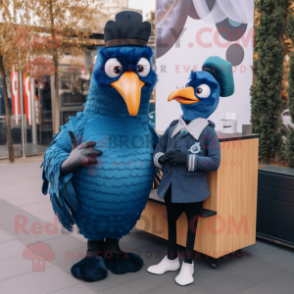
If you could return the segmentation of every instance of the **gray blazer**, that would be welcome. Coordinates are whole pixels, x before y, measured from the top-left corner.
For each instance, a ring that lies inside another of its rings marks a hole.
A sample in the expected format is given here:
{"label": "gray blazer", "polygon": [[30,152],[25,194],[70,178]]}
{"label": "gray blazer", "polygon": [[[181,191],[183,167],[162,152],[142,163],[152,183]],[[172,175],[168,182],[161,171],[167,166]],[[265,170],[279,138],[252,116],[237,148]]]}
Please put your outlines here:
{"label": "gray blazer", "polygon": [[[153,159],[156,166],[164,171],[160,186],[158,190],[158,194],[159,198],[163,199],[170,185],[172,185],[172,197],[171,199],[173,203],[190,203],[203,201],[210,195],[210,191],[207,181],[207,171],[216,171],[220,163],[220,146],[218,138],[214,128],[214,123],[208,120],[200,118],[193,120],[188,126],[180,116],[180,119],[172,122],[162,137],[155,150]],[[167,162],[162,167],[158,161],[161,156],[170,151],[179,150],[187,154],[187,165],[182,165],[172,166]]]}

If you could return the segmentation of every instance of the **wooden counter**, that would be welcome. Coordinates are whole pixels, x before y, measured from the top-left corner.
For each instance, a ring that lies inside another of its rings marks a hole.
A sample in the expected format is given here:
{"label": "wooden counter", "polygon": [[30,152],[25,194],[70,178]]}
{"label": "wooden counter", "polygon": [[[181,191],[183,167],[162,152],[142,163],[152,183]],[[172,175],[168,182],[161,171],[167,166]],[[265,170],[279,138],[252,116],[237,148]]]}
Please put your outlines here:
{"label": "wooden counter", "polygon": [[[204,208],[213,212],[210,214],[205,212],[198,223],[195,246],[194,249],[199,252],[212,257],[216,259],[255,243],[256,239],[257,192],[258,170],[258,152],[259,140],[257,135],[242,136],[241,134],[226,135],[222,134],[218,134],[221,147],[221,164],[217,172],[208,172],[208,178],[211,194],[204,202]],[[156,196],[156,190],[151,192],[150,198],[136,226],[138,228],[165,239],[168,238],[166,209],[163,201]],[[184,212],[177,221],[177,243],[183,246],[186,244],[187,230],[187,221]]]}

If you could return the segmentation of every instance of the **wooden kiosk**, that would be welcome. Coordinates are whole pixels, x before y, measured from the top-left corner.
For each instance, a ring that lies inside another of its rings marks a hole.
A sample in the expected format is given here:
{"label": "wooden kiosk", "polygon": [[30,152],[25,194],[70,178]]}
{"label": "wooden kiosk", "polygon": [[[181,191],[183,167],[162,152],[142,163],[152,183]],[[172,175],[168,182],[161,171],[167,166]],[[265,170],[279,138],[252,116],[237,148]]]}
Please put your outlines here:
{"label": "wooden kiosk", "polygon": [[[258,135],[248,135],[234,134],[230,135],[218,134],[221,147],[221,163],[217,172],[208,172],[208,178],[211,194],[204,202],[204,207],[202,215],[198,222],[195,246],[196,251],[211,257],[212,261],[211,265],[216,268],[218,265],[218,258],[239,250],[256,242],[257,191],[258,169],[258,150],[259,142]],[[136,228],[143,230],[162,238],[168,239],[168,232],[166,210],[164,201],[158,198],[156,194],[156,190],[152,190],[150,197],[145,209],[142,213],[141,218],[137,223]],[[184,212],[177,221],[177,243],[182,246],[186,246],[187,228],[187,221]]]}

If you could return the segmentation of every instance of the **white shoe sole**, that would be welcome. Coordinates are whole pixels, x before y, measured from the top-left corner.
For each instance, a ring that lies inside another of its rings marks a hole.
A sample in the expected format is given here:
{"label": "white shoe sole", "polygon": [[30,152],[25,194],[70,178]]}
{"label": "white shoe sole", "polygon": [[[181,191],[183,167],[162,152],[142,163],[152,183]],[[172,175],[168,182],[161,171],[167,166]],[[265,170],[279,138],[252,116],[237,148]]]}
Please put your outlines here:
{"label": "white shoe sole", "polygon": [[179,284],[176,280],[175,282],[176,284],[183,287],[186,286],[190,285],[194,283],[194,281],[191,282],[187,284],[181,285],[183,284]]}
{"label": "white shoe sole", "polygon": [[162,275],[168,272],[174,272],[179,270],[181,268],[179,267],[178,269],[172,270],[168,270],[163,273],[156,273],[152,272],[147,269],[147,272],[154,275]]}

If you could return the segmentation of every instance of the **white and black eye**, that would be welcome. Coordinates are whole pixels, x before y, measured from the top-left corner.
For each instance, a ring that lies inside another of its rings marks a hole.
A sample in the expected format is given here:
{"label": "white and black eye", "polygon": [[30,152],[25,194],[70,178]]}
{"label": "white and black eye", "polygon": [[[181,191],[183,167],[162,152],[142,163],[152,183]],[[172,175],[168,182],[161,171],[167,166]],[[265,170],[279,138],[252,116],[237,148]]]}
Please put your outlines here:
{"label": "white and black eye", "polygon": [[137,71],[140,76],[144,77],[148,76],[148,75],[150,72],[151,67],[149,61],[145,58],[142,57],[139,61],[137,65]]}
{"label": "white and black eye", "polygon": [[184,85],[184,89],[185,88],[189,87],[189,83],[191,80],[190,79],[186,81]]}
{"label": "white and black eye", "polygon": [[113,78],[117,77],[122,71],[122,66],[120,62],[115,58],[111,58],[106,62],[105,67],[105,72],[108,77]]}
{"label": "white and black eye", "polygon": [[209,86],[205,84],[201,84],[203,85],[198,86],[196,90],[196,95],[201,98],[206,98],[210,96],[211,92],[211,90]]}

